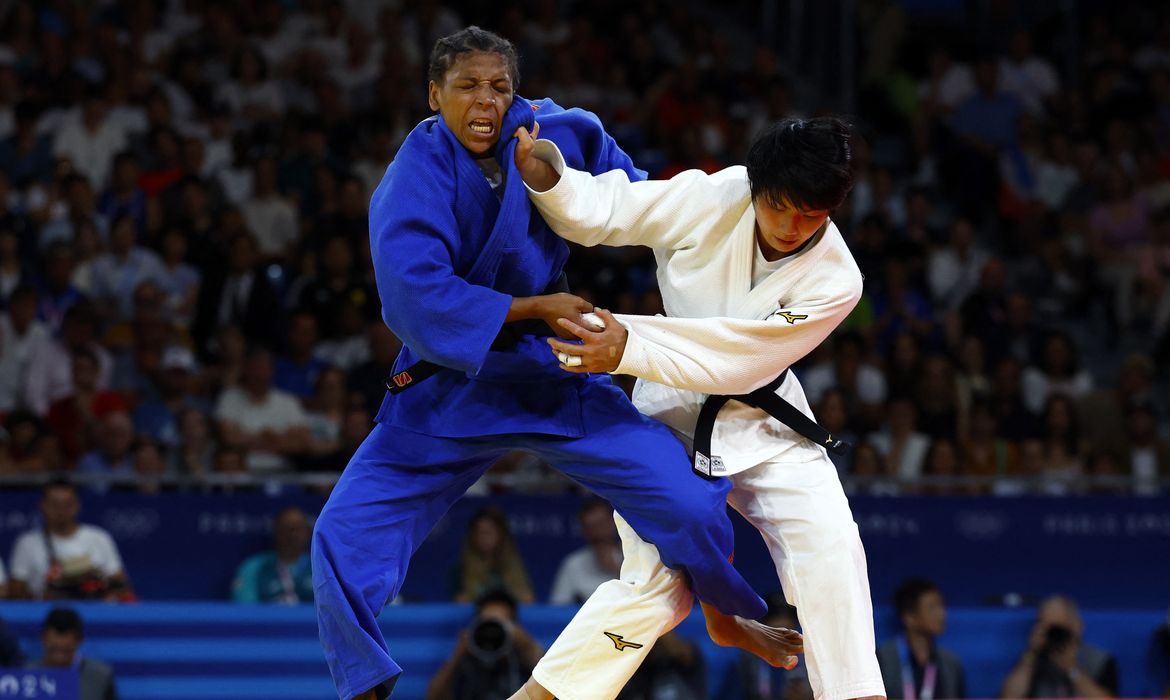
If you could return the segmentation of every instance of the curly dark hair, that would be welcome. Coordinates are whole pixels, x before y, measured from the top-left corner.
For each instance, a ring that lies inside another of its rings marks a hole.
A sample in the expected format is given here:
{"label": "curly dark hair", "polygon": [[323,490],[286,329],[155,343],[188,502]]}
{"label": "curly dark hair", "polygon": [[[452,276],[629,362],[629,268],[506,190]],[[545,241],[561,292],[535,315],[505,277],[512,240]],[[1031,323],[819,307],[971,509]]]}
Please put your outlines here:
{"label": "curly dark hair", "polygon": [[435,44],[431,52],[428,70],[428,78],[437,83],[442,83],[443,79],[460,55],[476,52],[494,53],[502,57],[507,65],[514,89],[519,85],[520,77],[518,65],[518,56],[515,46],[508,40],[494,33],[473,25],[438,40]]}

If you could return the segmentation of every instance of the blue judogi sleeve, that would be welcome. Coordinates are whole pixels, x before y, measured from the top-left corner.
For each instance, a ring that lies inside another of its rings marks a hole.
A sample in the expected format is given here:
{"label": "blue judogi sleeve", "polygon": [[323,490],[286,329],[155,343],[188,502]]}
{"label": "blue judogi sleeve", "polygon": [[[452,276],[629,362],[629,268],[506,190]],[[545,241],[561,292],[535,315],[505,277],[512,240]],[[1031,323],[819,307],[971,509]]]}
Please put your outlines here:
{"label": "blue judogi sleeve", "polygon": [[[437,167],[433,152],[403,148],[370,203],[371,242],[377,286],[385,322],[419,358],[470,374],[479,372],[489,348],[502,326],[512,300],[511,296],[480,285],[472,284],[455,273],[455,253],[464,246],[453,206],[456,190],[455,169]],[[429,145],[447,145],[436,138]]]}

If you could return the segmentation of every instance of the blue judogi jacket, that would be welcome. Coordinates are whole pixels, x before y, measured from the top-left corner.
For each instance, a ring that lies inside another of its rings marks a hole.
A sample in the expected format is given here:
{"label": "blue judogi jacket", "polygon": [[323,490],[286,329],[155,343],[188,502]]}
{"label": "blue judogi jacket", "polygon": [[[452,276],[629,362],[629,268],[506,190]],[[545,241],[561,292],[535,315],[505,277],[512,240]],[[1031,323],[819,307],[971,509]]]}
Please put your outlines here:
{"label": "blue judogi jacket", "polygon": [[533,209],[514,161],[515,129],[541,121],[540,137],[555,141],[571,167],[598,174],[621,168],[633,179],[645,179],[592,113],[577,109],[566,110],[547,99],[531,102],[517,96],[504,119],[495,156],[507,178],[501,202],[480,169],[439,116],[424,120],[410,132],[373,195],[369,210],[371,248],[384,321],[405,344],[394,365],[396,374],[422,359],[448,368],[396,395],[387,393],[376,421],[438,437],[472,437],[525,432],[570,437],[583,436],[579,390],[584,381],[610,381],[606,378],[563,372],[544,339],[525,334],[512,351],[496,351],[489,349],[501,329],[513,297],[539,296],[559,277],[569,250]]}

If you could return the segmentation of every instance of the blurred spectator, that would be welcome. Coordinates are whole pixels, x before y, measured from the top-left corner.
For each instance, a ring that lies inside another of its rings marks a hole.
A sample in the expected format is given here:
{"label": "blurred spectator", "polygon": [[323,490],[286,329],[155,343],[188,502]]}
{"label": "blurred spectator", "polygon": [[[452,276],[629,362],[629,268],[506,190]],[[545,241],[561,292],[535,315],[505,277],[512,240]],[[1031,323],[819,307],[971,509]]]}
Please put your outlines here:
{"label": "blurred spectator", "polygon": [[922,432],[930,437],[952,439],[956,438],[959,422],[959,410],[958,387],[953,367],[945,356],[936,354],[926,358],[922,364],[921,375],[915,383],[915,402],[919,409],[918,422]]}
{"label": "blurred spectator", "polygon": [[273,549],[251,556],[241,564],[236,574],[232,588],[232,600],[238,603],[274,603],[293,604],[313,602],[312,572],[309,556],[309,545],[311,526],[305,513],[297,506],[290,506],[278,512],[272,523]]}
{"label": "blurred spectator", "polygon": [[271,344],[275,336],[278,320],[273,313],[279,303],[271,281],[258,264],[256,243],[249,235],[241,234],[232,239],[229,245],[226,271],[208,279],[201,290],[194,333],[196,337],[206,340],[212,338],[216,330],[231,324],[240,327],[249,343]]}
{"label": "blurred spectator", "polygon": [[971,222],[964,218],[959,218],[951,225],[948,244],[933,251],[929,256],[927,270],[931,297],[937,309],[945,311],[957,310],[967,298],[978,287],[980,275],[989,258],[988,254],[978,246],[974,228]]}
{"label": "blurred spectator", "polygon": [[72,371],[73,389],[70,395],[56,401],[51,405],[46,420],[47,427],[60,438],[63,454],[69,464],[74,464],[93,442],[96,423],[112,412],[125,412],[129,409],[125,398],[117,392],[99,389],[97,384],[99,368],[97,356],[87,348],[75,350],[72,356]]}
{"label": "blurred spectator", "polygon": [[241,210],[249,230],[255,237],[258,251],[262,259],[284,261],[290,256],[299,234],[295,208],[276,190],[277,164],[273,158],[265,157],[256,160],[253,178],[252,196],[242,204]]}
{"label": "blurred spectator", "polygon": [[339,445],[347,408],[347,397],[344,372],[336,368],[325,367],[317,377],[315,391],[309,402],[307,416],[308,427],[312,437],[311,452],[316,455],[325,454],[336,451]]}
{"label": "blurred spectator", "polygon": [[[993,429],[998,436],[1011,441],[1017,441],[1024,438],[1033,436],[1040,432],[1039,419],[1026,402],[1025,388],[1022,379],[1023,372],[1019,362],[1010,357],[1005,357],[998,362],[994,369],[989,402],[996,424]],[[1038,404],[1043,407],[1043,399]]]}
{"label": "blurred spectator", "polygon": [[[824,393],[814,412],[818,422],[836,438],[853,445],[857,444],[857,434],[852,430],[858,419],[848,414],[844,395],[840,390],[830,389]],[[839,453],[835,451],[827,453],[836,468],[839,475],[843,476],[848,472],[850,457],[848,453]]]}
{"label": "blurred spectator", "polygon": [[211,409],[209,402],[193,390],[198,370],[194,354],[188,349],[180,345],[171,345],[164,350],[160,358],[157,382],[157,396],[139,402],[132,413],[136,433],[145,435],[167,446],[177,445],[179,439],[178,415],[187,410],[194,409],[209,413]]}
{"label": "blurred spectator", "polygon": [[1077,408],[1082,419],[1081,426],[1082,434],[1090,444],[1117,452],[1124,452],[1127,446],[1125,435],[1126,416],[1130,407],[1144,403],[1155,404],[1156,394],[1154,389],[1155,363],[1147,354],[1133,354],[1125,359],[1119,370],[1116,380],[1094,390],[1079,401]]}
{"label": "blurred spectator", "polygon": [[248,470],[259,473],[289,469],[289,456],[305,452],[309,444],[310,436],[306,415],[299,401],[292,395],[273,387],[273,364],[270,351],[256,347],[249,352],[240,386],[226,388],[219,397],[214,412],[221,438],[225,444],[246,449]]}
{"label": "blurred spectator", "polygon": [[526,604],[534,601],[531,582],[516,546],[504,513],[496,508],[486,508],[476,513],[470,521],[458,563],[452,572],[453,599],[457,602],[468,602],[490,590],[503,590],[518,601]]}
{"label": "blurred spectator", "polygon": [[817,363],[801,374],[801,382],[812,405],[819,402],[824,392],[833,386],[840,389],[845,396],[850,412],[860,414],[867,422],[877,418],[882,412],[882,403],[887,399],[887,385],[881,371],[864,359],[864,342],[858,334],[842,333],[834,336],[832,361]]}
{"label": "blurred spectator", "polygon": [[1031,33],[1021,28],[1012,33],[1007,55],[1000,58],[998,68],[1000,81],[1005,92],[1014,96],[1022,102],[1026,109],[1035,115],[1042,116],[1045,111],[1046,104],[1058,95],[1060,88],[1060,80],[1052,63],[1043,57],[1034,53]]}
{"label": "blurred spectator", "polygon": [[951,495],[968,493],[972,490],[966,485],[954,483],[957,478],[962,476],[962,464],[956,444],[949,438],[940,438],[932,441],[924,457],[923,464],[923,475],[931,480],[917,491],[924,495]]}
{"label": "blurred spectator", "polygon": [[898,476],[891,465],[874,445],[868,442],[862,442],[854,446],[850,468],[850,475],[861,480],[858,486],[858,492],[869,495],[882,495],[887,496],[899,494]]}
{"label": "blurred spectator", "polygon": [[1092,379],[1086,370],[1080,367],[1071,338],[1062,333],[1051,333],[1045,341],[1037,365],[1026,368],[1022,376],[1023,386],[1023,396],[1027,408],[1034,414],[1041,413],[1050,395],[1059,394],[1067,396],[1074,400],[1080,400],[1092,390]]}
{"label": "blurred spectator", "polygon": [[524,684],[542,653],[542,649],[526,630],[517,622],[517,600],[503,590],[493,590],[480,595],[476,600],[476,615],[467,629],[461,631],[452,654],[434,675],[427,689],[426,700],[505,700]]}
{"label": "blurred spectator", "polygon": [[0,143],[0,170],[9,177],[14,185],[23,189],[49,179],[52,167],[53,150],[52,137],[50,133],[40,133],[36,128],[39,115],[37,106],[28,100],[17,104],[13,109],[14,133]]}
{"label": "blurred spectator", "polygon": [[[369,361],[371,354],[367,321],[358,305],[347,301],[338,308],[338,317],[334,325],[334,338],[323,340],[316,344],[314,352],[315,357],[347,372]],[[380,319],[373,323],[381,323]]]}
{"label": "blurred spectator", "polygon": [[1061,395],[1049,396],[1042,419],[1041,453],[1038,459],[1030,465],[1032,469],[1040,471],[1044,490],[1050,493],[1067,493],[1084,473],[1084,461],[1085,451],[1074,404],[1069,398]]}
{"label": "blurred spectator", "polygon": [[322,337],[335,338],[340,334],[339,324],[343,307],[351,305],[357,307],[363,320],[377,317],[372,307],[376,304],[377,292],[365,283],[354,265],[354,256],[350,240],[340,235],[332,235],[323,241],[320,258],[320,275],[310,280],[297,296],[295,307],[311,314],[317,319]]}
{"label": "blurred spectator", "polygon": [[930,444],[929,438],[917,430],[917,410],[913,402],[908,398],[893,398],[888,405],[888,419],[883,428],[869,436],[869,440],[890,464],[892,470],[900,479],[914,479],[921,474],[925,456]]}
{"label": "blurred spectator", "polygon": [[39,285],[38,318],[43,321],[55,332],[61,329],[66,314],[69,308],[83,299],[84,295],[73,284],[73,278],[76,261],[75,251],[69,242],[62,241],[51,244],[44,253],[43,266],[44,273]]}
{"label": "blurred spectator", "polygon": [[587,545],[568,554],[558,568],[550,594],[549,603],[556,605],[581,605],[601,583],[620,577],[623,555],[613,518],[613,510],[606,502],[598,500],[590,500],[581,506],[578,515],[582,536]]}
{"label": "blurred spectator", "polygon": [[10,297],[7,312],[0,314],[0,413],[7,413],[23,402],[22,391],[27,373],[33,359],[50,340],[49,332],[44,323],[36,319],[37,295],[35,289],[25,286],[15,288]]}
{"label": "blurred spectator", "polygon": [[1002,495],[1017,493],[1023,488],[1018,481],[1024,470],[1021,466],[1017,446],[997,433],[997,423],[992,407],[987,401],[978,400],[972,405],[969,430],[960,445],[963,473],[972,476],[990,478],[994,481],[993,491]]}
{"label": "blurred spectator", "polygon": [[950,49],[941,44],[933,47],[928,56],[928,74],[918,87],[918,95],[925,102],[928,109],[949,112],[962,104],[975,93],[975,80],[970,67],[965,64],[955,61]]}
{"label": "blurred spectator", "polygon": [[705,665],[701,652],[696,644],[671,631],[659,638],[641,665],[619,695],[617,700],[655,700],[659,698],[671,698],[679,700],[702,700],[707,697]]}
{"label": "blurred spectator", "polygon": [[164,489],[162,479],[166,471],[166,465],[159,444],[148,437],[143,436],[136,439],[132,447],[132,471],[134,478],[132,486],[134,492],[141,495],[151,496],[156,495]]}
{"label": "blurred spectator", "polygon": [[107,184],[114,156],[126,147],[125,131],[109,118],[109,107],[102,86],[94,85],[89,88],[82,102],[80,112],[76,118],[67,120],[57,132],[53,146],[53,155],[68,159],[76,170],[87,178],[93,188],[104,188]]}
{"label": "blurred spectator", "polygon": [[309,313],[296,313],[290,318],[285,353],[276,359],[273,383],[276,388],[289,393],[301,399],[306,399],[312,396],[320,373],[329,366],[327,362],[315,356],[314,352],[318,339],[318,328],[317,319]]}
{"label": "blurred spectator", "polygon": [[888,697],[892,700],[910,700],[916,698],[967,698],[965,676],[960,658],[937,644],[937,638],[945,632],[946,614],[942,593],[933,582],[924,578],[911,578],[900,583],[894,594],[894,608],[902,627],[903,633],[881,645],[878,650],[878,658]]}
{"label": "blurred spectator", "polygon": [[82,620],[75,610],[64,608],[54,608],[46,615],[41,632],[42,656],[40,660],[29,664],[29,668],[52,668],[75,669],[79,672],[79,700],[117,700],[118,696],[112,668],[105,663],[83,656],[78,653],[84,637]]}
{"label": "blurred spectator", "polygon": [[168,451],[168,460],[167,471],[179,475],[204,476],[213,472],[216,449],[216,445],[209,416],[199,409],[187,408],[179,413],[176,420],[178,428],[178,443]]}
{"label": "blurred spectator", "polygon": [[161,280],[164,270],[161,259],[151,250],[135,245],[136,233],[133,222],[129,217],[124,215],[111,223],[108,252],[101,255],[94,261],[91,276],[91,288],[94,298],[103,308],[107,319],[130,320],[134,310],[134,292],[142,282],[149,280],[157,283]]}
{"label": "blurred spectator", "polygon": [[[807,679],[807,672],[803,659],[793,671],[771,666],[753,654],[740,652],[734,665],[730,667],[715,698],[739,698],[743,700],[788,700],[791,687],[797,679]],[[782,592],[773,592],[763,596],[768,604],[768,612],[762,623],[769,626],[798,630],[797,610],[785,602]]]}
{"label": "blurred spectator", "polygon": [[127,217],[133,222],[136,233],[140,240],[146,230],[147,222],[147,208],[148,200],[144,191],[140,188],[138,183],[141,172],[141,163],[133,151],[124,151],[117,154],[114,159],[112,176],[110,186],[102,192],[98,202],[98,210],[107,221],[113,221],[122,217]]}
{"label": "blurred spectator", "polygon": [[1126,426],[1125,433],[1127,449],[1120,454],[1122,472],[1132,478],[1134,492],[1141,495],[1156,495],[1160,492],[1159,481],[1170,477],[1170,441],[1157,433],[1157,415],[1154,408],[1148,403],[1139,403],[1129,407],[1126,413]]}
{"label": "blurred spectator", "polygon": [[1083,641],[1083,622],[1076,604],[1070,598],[1054,596],[1044,600],[1038,608],[1037,617],[1030,634],[1027,647],[1004,682],[1001,694],[1002,698],[1115,697],[1118,692],[1118,673],[1117,662],[1110,653]]}
{"label": "blurred spectator", "polygon": [[165,295],[167,312],[175,323],[185,328],[191,325],[199,295],[201,275],[197,269],[185,262],[188,252],[188,238],[180,229],[170,228],[162,236],[162,269],[158,276],[157,281]]}
{"label": "blurred spectator", "polygon": [[0,472],[13,474],[36,475],[64,468],[54,436],[46,431],[42,423],[35,415],[23,410],[17,410],[8,414],[3,423],[3,433],[6,437],[5,444],[0,452]]}
{"label": "blurred spectator", "polygon": [[88,351],[98,359],[97,389],[106,389],[110,387],[113,362],[109,352],[96,342],[97,317],[93,307],[87,302],[72,305],[65,315],[58,338],[50,340],[31,358],[25,385],[25,402],[29,409],[40,416],[45,416],[53,402],[69,396],[74,386],[72,375],[73,353],[79,351]]}
{"label": "blurred spectator", "polygon": [[40,507],[45,526],[24,533],[15,540],[11,557],[11,583],[13,597],[41,599],[96,599],[115,600],[127,599],[132,595],[117,546],[105,530],[95,526],[78,523],[77,518],[81,506],[76,487],[67,482],[58,480],[49,483],[43,488]]}
{"label": "blurred spectator", "polygon": [[77,473],[97,478],[90,486],[98,490],[106,490],[111,481],[126,481],[134,475],[134,456],[133,451],[135,436],[133,421],[128,413],[123,409],[109,411],[99,419],[95,438],[96,448],[81,457],[77,465]]}
{"label": "blurred spectator", "polygon": [[[8,578],[4,566],[2,557],[0,557],[0,600],[8,598]],[[0,640],[2,640],[5,633],[7,633],[7,629],[3,627],[3,622],[0,618]],[[0,667],[7,665],[0,661]],[[3,648],[3,643],[0,642],[0,648]]]}

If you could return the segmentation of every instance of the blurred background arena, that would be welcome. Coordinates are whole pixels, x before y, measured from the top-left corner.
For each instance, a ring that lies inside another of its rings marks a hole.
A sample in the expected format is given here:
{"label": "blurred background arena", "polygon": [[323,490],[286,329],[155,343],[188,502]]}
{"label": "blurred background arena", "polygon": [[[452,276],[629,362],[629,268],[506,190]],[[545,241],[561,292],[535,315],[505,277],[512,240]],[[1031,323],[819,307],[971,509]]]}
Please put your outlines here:
{"label": "blurred background arena", "polygon": [[[951,612],[939,641],[964,664],[968,697],[994,697],[1027,645],[1040,600],[1059,593],[1080,604],[1083,640],[1112,658],[1113,692],[1128,697],[1166,695],[1170,681],[1170,192],[1170,6],[1159,2],[1050,0],[674,0],[474,0],[444,3],[431,0],[3,0],[0,6],[0,599],[0,696],[67,697],[68,672],[3,668],[51,661],[48,646],[81,642],[76,656],[109,664],[121,699],[328,698],[334,695],[318,642],[304,553],[313,517],[376,414],[399,343],[381,322],[369,254],[366,205],[397,145],[427,111],[425,63],[434,40],[473,22],[507,36],[521,51],[521,94],[592,110],[651,177],[736,164],[759,126],[784,115],[847,114],[859,131],[857,185],[836,219],[865,275],[865,298],[843,328],[796,369],[820,420],[857,447],[837,463],[867,547],[880,645],[900,629],[893,593],[906,578],[924,575],[936,584]],[[457,673],[519,673],[498,649],[550,644],[595,575],[616,566],[608,514],[546,465],[518,452],[499,462],[438,527],[415,558],[402,597],[382,614],[384,633],[406,671],[394,698],[455,698],[444,683]],[[692,617],[623,699],[770,698],[737,652],[712,646]],[[573,291],[610,310],[658,313],[652,256],[644,250],[574,249],[568,268]],[[45,587],[44,510],[68,521],[74,498],[89,534],[74,564]],[[488,582],[520,600],[515,632],[458,643]],[[779,588],[759,535],[739,522],[737,563],[762,592]],[[266,397],[263,411],[248,411],[243,393]],[[77,489],[43,485],[64,473]],[[796,680],[783,697],[806,697]]]}

